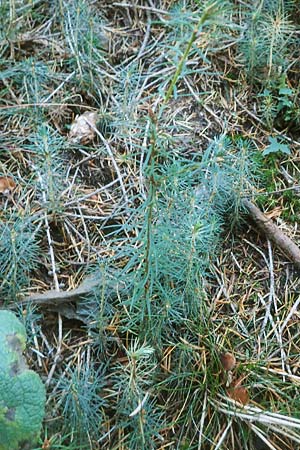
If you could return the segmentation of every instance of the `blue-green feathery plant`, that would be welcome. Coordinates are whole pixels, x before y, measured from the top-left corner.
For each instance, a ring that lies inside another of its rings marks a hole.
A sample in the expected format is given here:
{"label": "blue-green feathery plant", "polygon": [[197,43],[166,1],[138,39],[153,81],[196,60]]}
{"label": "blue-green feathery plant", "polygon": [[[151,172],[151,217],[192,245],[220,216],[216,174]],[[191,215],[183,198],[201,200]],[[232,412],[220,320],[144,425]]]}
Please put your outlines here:
{"label": "blue-green feathery plant", "polygon": [[50,93],[55,85],[65,79],[65,75],[56,72],[50,63],[40,60],[35,57],[29,57],[21,60],[21,61],[12,63],[11,60],[3,61],[3,68],[0,74],[0,80],[5,80],[10,83],[12,87],[18,94],[24,103],[29,105],[36,104],[38,108],[33,109],[33,113],[39,111],[38,106]]}
{"label": "blue-green feathery plant", "polygon": [[56,213],[61,210],[61,196],[65,187],[64,183],[66,178],[66,167],[64,164],[63,152],[67,145],[65,140],[57,132],[53,130],[48,125],[44,124],[38,127],[36,132],[28,138],[29,142],[26,146],[26,149],[30,150],[35,156],[32,168],[36,178],[35,186],[37,187],[37,199],[42,206],[47,212]]}
{"label": "blue-green feathery plant", "polygon": [[[250,190],[254,179],[255,167],[252,144],[240,138],[234,140],[222,136],[213,142],[203,154],[194,154],[190,160],[180,157],[170,149],[168,154],[158,156],[152,144],[145,172],[148,182],[148,198],[129,218],[126,231],[133,238],[119,251],[116,238],[115,257],[108,261],[110,268],[114,262],[116,271],[115,286],[122,281],[126,287],[113,302],[118,314],[119,327],[133,343],[129,350],[124,349],[127,362],[110,366],[112,383],[110,397],[115,400],[115,426],[121,433],[129,449],[154,449],[161,438],[160,430],[164,429],[167,421],[174,420],[174,427],[186,427],[188,421],[200,414],[205,389],[211,393],[219,383],[218,377],[212,378],[200,369],[197,354],[190,346],[194,342],[197,347],[198,335],[214,360],[216,340],[213,328],[208,325],[212,310],[205,291],[205,278],[209,276],[210,266],[218,252],[225,223],[236,221],[242,196]],[[162,352],[169,346],[174,349],[172,358],[176,362],[167,373],[163,373],[156,362],[162,358]],[[169,405],[176,402],[188,411],[182,416],[172,420],[164,402]],[[148,344],[139,345],[134,336],[144,339]],[[121,272],[118,267],[124,262]],[[92,328],[98,325],[93,321]]]}
{"label": "blue-green feathery plant", "polygon": [[93,439],[98,439],[104,418],[103,409],[106,403],[102,396],[102,390],[105,383],[105,366],[100,366],[97,368],[89,366],[85,360],[79,367],[70,368],[62,375],[58,381],[56,393],[57,402],[54,407],[60,411],[62,415],[64,424],[64,432],[71,434],[70,442],[75,441],[80,448],[87,448]]}
{"label": "blue-green feathery plant", "polygon": [[[136,103],[143,80],[132,70],[136,76],[127,80],[136,94],[126,96],[123,110],[119,112],[120,121],[115,120],[116,137],[120,126],[122,139],[126,134],[125,121],[134,130],[131,157],[134,164],[140,163],[140,184],[144,189],[129,200],[123,222],[113,233],[110,228],[111,256],[102,262],[112,276],[116,271],[114,286],[125,285],[126,290],[119,289],[114,298],[99,295],[91,327],[94,336],[99,326],[100,336],[106,333],[103,327],[111,317],[112,308],[117,318],[119,334],[123,334],[128,342],[136,342],[136,337],[146,343],[139,348],[145,350],[147,357],[133,356],[136,352],[122,349],[126,362],[110,366],[112,385],[109,385],[110,399],[115,399],[114,425],[129,449],[155,449],[160,439],[160,432],[168,421],[174,422],[174,427],[186,427],[189,420],[201,410],[204,392],[213,390],[218,380],[205,375],[206,365],[203,370],[189,344],[196,345],[200,335],[208,350],[214,356],[215,337],[213,327],[207,328],[212,311],[205,289],[205,279],[210,276],[211,264],[218,253],[222,234],[227,222],[232,223],[237,219],[242,197],[251,187],[255,167],[251,142],[242,138],[232,139],[223,135],[213,141],[207,150],[199,149],[192,152],[185,147],[181,148],[174,136],[174,126],[165,120],[166,110],[171,97],[176,94],[176,86],[188,73],[185,68],[190,51],[197,51],[195,44],[202,25],[198,15],[199,29],[192,28],[184,39],[186,47],[180,50],[175,69],[167,80],[159,81],[162,105],[156,113],[151,111],[147,118],[138,116]],[[164,371],[156,365],[169,345],[174,351],[175,365]],[[187,400],[190,414],[173,418],[168,410],[172,402],[178,402],[178,408],[184,410]],[[146,135],[146,145],[141,147],[139,138]],[[222,2],[210,2],[216,9]],[[180,446],[185,439],[180,435]]]}
{"label": "blue-green feathery plant", "polygon": [[296,4],[294,1],[270,0],[260,0],[249,6],[249,11],[246,17],[247,28],[241,41],[240,46],[245,62],[247,73],[251,80],[256,81],[263,79],[267,80],[279,78],[287,68],[290,62],[289,58],[292,53],[293,46],[296,42],[294,33],[295,27],[291,18],[291,14]]}
{"label": "blue-green feathery plant", "polygon": [[[31,0],[24,0],[16,2],[15,1],[9,2],[10,1],[1,0],[0,5],[0,40],[6,41],[6,45],[8,45],[10,41],[16,39],[17,34],[26,30],[27,19],[31,16],[32,10],[32,4]],[[22,18],[24,20],[19,20]]]}
{"label": "blue-green feathery plant", "polygon": [[139,247],[139,255],[134,272],[131,261],[123,268],[127,278],[131,278],[134,288],[131,296],[127,303],[129,313],[125,320],[129,330],[138,330],[143,323],[143,330],[156,341],[174,328],[174,323],[180,323],[200,312],[203,281],[219,243],[226,214],[231,222],[235,220],[241,197],[249,186],[252,176],[251,144],[240,139],[233,143],[227,138],[221,137],[208,148],[200,159],[197,154],[193,160],[176,159],[160,164],[158,159],[150,163],[146,173],[149,181],[149,195],[144,207],[144,223],[134,241],[134,245]]}
{"label": "blue-green feathery plant", "polygon": [[31,217],[17,216],[12,214],[10,217],[2,217],[0,224],[0,292],[3,300],[16,299],[17,294],[24,288],[29,285],[29,276],[31,271],[37,268],[39,259],[38,231],[39,229],[33,222]]}
{"label": "blue-green feathery plant", "polygon": [[105,58],[107,41],[104,31],[103,25],[103,21],[99,14],[99,11],[91,5],[91,3],[85,0],[79,0],[63,2],[60,0],[55,0],[59,7],[55,9],[55,14],[58,14],[59,20],[63,19],[62,30],[64,39],[69,52],[69,65],[79,74],[79,78],[90,88],[92,86],[96,87],[95,95],[99,98],[102,98],[101,90],[103,86],[103,73],[100,68],[102,63],[107,64],[110,71],[110,67]]}
{"label": "blue-green feathery plant", "polygon": [[[167,69],[163,73],[160,85],[160,91],[162,96],[169,100],[171,93],[176,100],[179,82],[185,77],[197,74],[203,74],[207,75],[213,71],[210,61],[210,55],[219,49],[220,43],[224,41],[224,37],[233,41],[232,30],[238,27],[232,23],[230,16],[232,9],[228,1],[193,1],[189,2],[176,2],[165,21],[164,25],[168,31],[167,44],[164,41],[164,48],[162,54],[166,56],[159,61],[158,67],[163,67],[166,61]],[[172,67],[176,69],[175,76]],[[155,64],[155,69],[157,72],[157,64]],[[193,58],[197,61],[194,65]],[[167,91],[164,89],[169,85]]]}
{"label": "blue-green feathery plant", "polygon": [[113,386],[112,390],[116,398],[116,409],[115,413],[118,419],[118,428],[124,435],[127,448],[134,450],[155,448],[155,442],[161,440],[160,432],[163,428],[165,424],[162,409],[152,397],[157,375],[157,364],[154,348],[140,344],[138,340],[134,340],[129,349],[125,350],[127,360],[126,364],[118,364],[111,379]]}
{"label": "blue-green feathery plant", "polygon": [[[0,74],[0,81],[4,86],[1,91],[0,102],[4,107],[0,109],[0,115],[3,120],[5,116],[9,121],[13,115],[18,117],[20,128],[27,131],[18,136],[10,137],[10,140],[21,141],[26,141],[28,130],[37,130],[41,123],[46,122],[49,118],[48,113],[54,114],[58,107],[49,111],[47,106],[48,98],[55,90],[66,78],[68,74],[59,72],[52,61],[39,60],[36,56],[30,56],[17,61],[6,59],[0,62],[1,71]],[[14,100],[13,105],[8,108],[4,106],[7,105],[7,96],[10,92],[14,92],[19,101]],[[54,102],[59,102],[57,94]],[[9,91],[7,86],[11,86]]]}

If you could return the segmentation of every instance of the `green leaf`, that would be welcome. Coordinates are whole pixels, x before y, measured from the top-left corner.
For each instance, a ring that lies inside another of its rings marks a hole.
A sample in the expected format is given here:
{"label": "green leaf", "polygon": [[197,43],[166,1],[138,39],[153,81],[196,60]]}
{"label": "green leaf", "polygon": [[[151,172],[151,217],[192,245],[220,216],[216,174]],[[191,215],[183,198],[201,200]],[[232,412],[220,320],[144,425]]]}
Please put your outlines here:
{"label": "green leaf", "polygon": [[38,374],[28,369],[23,353],[26,343],[26,332],[23,325],[12,312],[5,310],[0,310],[0,450],[18,450],[21,444],[29,444],[32,449],[39,436],[44,415],[44,411],[46,396],[44,386]]}
{"label": "green leaf", "polygon": [[290,155],[291,153],[289,146],[277,140],[277,137],[271,137],[270,135],[269,139],[270,145],[266,147],[262,154],[264,155],[262,156],[266,156],[273,153],[281,153],[285,154]]}
{"label": "green leaf", "polygon": [[268,89],[264,89],[263,94],[262,92],[261,96],[265,96],[266,97],[271,95],[271,91]]}
{"label": "green leaf", "polygon": [[281,89],[280,87],[279,94],[282,95],[293,95],[294,93],[294,91],[292,89],[284,87],[282,87]]}

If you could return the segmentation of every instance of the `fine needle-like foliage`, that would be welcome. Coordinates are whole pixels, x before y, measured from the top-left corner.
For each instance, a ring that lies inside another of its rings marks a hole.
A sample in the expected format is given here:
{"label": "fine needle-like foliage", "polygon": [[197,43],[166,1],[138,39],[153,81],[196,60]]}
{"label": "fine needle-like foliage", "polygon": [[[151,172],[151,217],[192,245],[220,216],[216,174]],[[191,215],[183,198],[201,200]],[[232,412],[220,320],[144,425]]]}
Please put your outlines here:
{"label": "fine needle-like foliage", "polygon": [[248,75],[255,82],[262,79],[269,80],[276,80],[281,76],[290,63],[289,56],[295,43],[295,27],[291,19],[292,12],[295,7],[295,2],[291,1],[273,0],[269,1],[265,0],[258,0],[253,6],[249,5],[247,28],[241,41],[241,48],[246,66]]}
{"label": "fine needle-like foliage", "polygon": [[32,223],[32,218],[13,214],[10,216],[1,218],[0,225],[0,290],[2,298],[7,300],[14,299],[21,290],[29,285],[29,279],[30,272],[38,266],[39,257],[38,232],[39,228]]}
{"label": "fine needle-like foliage", "polygon": [[71,442],[75,442],[79,449],[84,448],[91,443],[93,439],[97,439],[100,427],[101,427],[103,418],[103,408],[106,404],[105,400],[101,398],[101,393],[105,380],[105,368],[100,366],[98,368],[90,367],[83,361],[82,366],[75,369],[67,369],[58,381],[55,394],[57,401],[55,404],[55,412],[59,411],[62,416],[64,425],[63,431],[70,436]]}
{"label": "fine needle-like foliage", "polygon": [[64,181],[66,173],[63,157],[63,151],[66,146],[64,139],[45,124],[38,127],[36,133],[29,137],[29,144],[25,147],[35,155],[34,162],[32,165],[33,172],[36,178],[34,182],[37,188],[36,198],[46,211],[55,215],[60,210],[61,204],[61,197],[64,187]]}
{"label": "fine needle-like foliage", "polygon": [[174,331],[174,323],[179,324],[201,312],[201,296],[203,280],[218,247],[223,226],[227,214],[231,216],[238,211],[241,193],[245,193],[254,172],[249,143],[238,140],[234,145],[228,138],[222,137],[209,147],[200,158],[196,155],[190,160],[179,159],[169,150],[168,160],[159,165],[157,155],[154,161],[149,160],[149,165],[146,172],[149,180],[149,197],[141,207],[140,217],[142,221],[140,225],[133,221],[133,228],[140,229],[132,244],[134,248],[139,247],[139,257],[134,253],[124,268],[123,275],[127,283],[131,282],[133,289],[127,302],[128,314],[125,319],[127,329],[147,333],[149,339],[157,343],[164,335]]}

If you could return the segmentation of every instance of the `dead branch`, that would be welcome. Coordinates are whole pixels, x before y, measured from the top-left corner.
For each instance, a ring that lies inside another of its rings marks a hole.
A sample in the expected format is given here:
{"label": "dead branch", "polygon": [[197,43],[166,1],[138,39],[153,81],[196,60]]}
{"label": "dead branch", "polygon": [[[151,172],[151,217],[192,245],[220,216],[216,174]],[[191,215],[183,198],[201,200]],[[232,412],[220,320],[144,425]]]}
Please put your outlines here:
{"label": "dead branch", "polygon": [[260,209],[251,202],[245,199],[243,203],[250,215],[253,220],[259,229],[265,234],[267,238],[273,241],[273,242],[289,259],[292,262],[300,269],[300,249],[289,237],[285,235],[275,223],[261,212]]}
{"label": "dead branch", "polygon": [[76,288],[68,291],[63,291],[49,290],[43,293],[35,294],[28,296],[18,303],[24,305],[30,303],[40,305],[57,306],[62,304],[74,302],[92,293],[94,289],[100,285],[101,281],[94,279],[87,279],[81,284]]}

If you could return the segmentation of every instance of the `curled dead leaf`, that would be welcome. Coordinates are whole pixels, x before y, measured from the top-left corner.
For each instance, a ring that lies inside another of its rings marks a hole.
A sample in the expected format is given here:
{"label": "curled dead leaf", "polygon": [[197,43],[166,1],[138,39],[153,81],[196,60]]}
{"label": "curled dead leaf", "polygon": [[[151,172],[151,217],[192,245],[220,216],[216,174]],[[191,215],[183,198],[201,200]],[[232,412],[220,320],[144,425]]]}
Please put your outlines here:
{"label": "curled dead leaf", "polygon": [[6,195],[10,193],[16,186],[16,184],[12,177],[0,177],[0,193]]}
{"label": "curled dead leaf", "polygon": [[236,359],[234,355],[232,353],[226,352],[227,353],[222,353],[220,356],[220,360],[223,367],[225,371],[229,371],[233,369],[236,365]]}
{"label": "curled dead leaf", "polygon": [[242,384],[246,377],[242,375],[239,378],[232,382],[230,387],[227,392],[228,396],[235,401],[243,405],[245,405],[250,402],[249,401],[249,395],[248,391]]}
{"label": "curled dead leaf", "polygon": [[98,120],[98,114],[95,112],[90,112],[88,111],[83,114],[79,116],[77,116],[71,126],[69,134],[69,141],[76,143],[86,144],[90,142],[94,139],[95,135],[95,130],[92,128],[95,127],[96,129],[96,124]]}
{"label": "curled dead leaf", "polygon": [[248,391],[245,387],[238,385],[236,385],[227,390],[227,394],[230,398],[236,402],[241,403],[239,404],[245,405],[249,403],[249,395]]}

